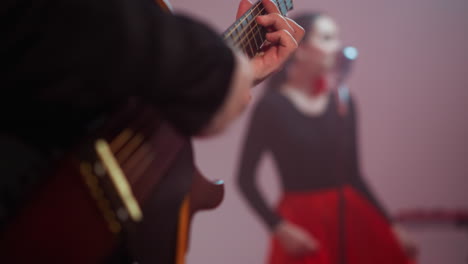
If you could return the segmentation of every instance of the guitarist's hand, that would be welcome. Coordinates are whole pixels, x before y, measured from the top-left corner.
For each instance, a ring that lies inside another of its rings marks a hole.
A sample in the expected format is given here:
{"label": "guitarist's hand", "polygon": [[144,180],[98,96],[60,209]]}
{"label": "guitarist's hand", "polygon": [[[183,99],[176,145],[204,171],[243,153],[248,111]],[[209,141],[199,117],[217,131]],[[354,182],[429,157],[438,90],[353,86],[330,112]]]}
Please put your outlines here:
{"label": "guitarist's hand", "polygon": [[[281,15],[277,6],[270,0],[262,0],[262,3],[268,13],[268,15],[260,16],[256,19],[257,23],[267,28],[268,32],[266,38],[269,43],[263,51],[263,54],[255,56],[251,61],[254,73],[255,84],[259,83],[273,73],[281,69],[284,63],[297,48],[304,35],[304,29],[292,20]],[[253,5],[247,0],[241,0],[237,14],[237,19]]]}

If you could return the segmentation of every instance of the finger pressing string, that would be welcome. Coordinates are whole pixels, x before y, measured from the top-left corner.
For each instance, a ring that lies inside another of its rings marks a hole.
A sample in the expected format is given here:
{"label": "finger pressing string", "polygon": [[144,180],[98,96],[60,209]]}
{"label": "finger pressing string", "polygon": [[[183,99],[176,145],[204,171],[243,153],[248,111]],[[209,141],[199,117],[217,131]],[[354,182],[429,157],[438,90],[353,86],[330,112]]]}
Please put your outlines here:
{"label": "finger pressing string", "polygon": [[274,13],[281,14],[281,13],[277,5],[271,0],[262,0],[262,3],[264,7],[268,14],[269,13]]}
{"label": "finger pressing string", "polygon": [[303,40],[301,39],[304,37],[305,31],[302,27],[293,20],[287,17],[285,17],[286,20],[293,30],[292,34],[293,36],[299,44],[299,42]]}
{"label": "finger pressing string", "polygon": [[293,28],[287,21],[284,17],[276,13],[272,13],[272,14],[265,15],[257,17],[257,20],[256,18],[257,23],[264,27],[268,28],[272,28],[278,30],[286,30],[293,34],[294,30]]}
{"label": "finger pressing string", "polygon": [[[284,47],[289,47],[292,49],[290,50],[285,50],[285,52],[290,52],[298,46],[297,42],[296,41],[290,33],[286,30],[280,30],[275,32],[269,33],[266,34],[266,39],[270,42],[275,45],[278,45]],[[280,52],[285,49],[279,49]]]}

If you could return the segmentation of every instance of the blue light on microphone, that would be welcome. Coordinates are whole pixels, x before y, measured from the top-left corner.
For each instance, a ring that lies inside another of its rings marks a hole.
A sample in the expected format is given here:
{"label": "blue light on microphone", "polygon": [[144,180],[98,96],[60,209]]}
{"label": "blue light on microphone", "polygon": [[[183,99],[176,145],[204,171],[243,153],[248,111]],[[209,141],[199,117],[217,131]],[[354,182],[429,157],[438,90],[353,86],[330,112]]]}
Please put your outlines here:
{"label": "blue light on microphone", "polygon": [[355,60],[357,57],[358,56],[358,52],[356,48],[351,46],[349,46],[344,48],[343,52],[346,58],[348,58],[350,60]]}

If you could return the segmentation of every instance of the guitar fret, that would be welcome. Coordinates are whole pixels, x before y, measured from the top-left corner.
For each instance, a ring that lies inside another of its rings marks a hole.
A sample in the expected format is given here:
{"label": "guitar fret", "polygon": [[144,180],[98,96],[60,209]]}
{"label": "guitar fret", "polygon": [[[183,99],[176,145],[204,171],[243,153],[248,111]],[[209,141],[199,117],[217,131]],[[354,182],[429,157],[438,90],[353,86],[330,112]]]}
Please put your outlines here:
{"label": "guitar fret", "polygon": [[[258,53],[258,51],[263,43],[263,39],[262,41],[260,34],[259,36],[260,31],[258,30],[261,26],[257,24],[255,26],[251,27],[251,28],[247,35],[248,36],[248,40],[246,40],[250,43],[255,42],[256,47],[255,52],[251,55],[254,56],[257,51]],[[260,39],[257,38],[260,37]],[[260,44],[257,44],[258,43]]]}
{"label": "guitar fret", "polygon": [[253,47],[252,42],[249,41],[249,45],[251,49],[250,48],[251,52],[252,53],[248,54],[250,58],[251,57],[255,56],[255,55],[257,51],[257,49]]}
{"label": "guitar fret", "polygon": [[246,51],[245,42],[241,42],[241,47],[242,45],[241,50]]}
{"label": "guitar fret", "polygon": [[259,49],[264,45],[262,44],[266,41],[265,40],[263,37],[262,31],[265,31],[264,28],[257,24],[256,28],[255,26],[255,31],[256,31],[254,35],[254,37],[260,44]]}
{"label": "guitar fret", "polygon": [[[237,40],[237,44],[238,43],[242,44],[243,50],[249,57],[253,57],[256,53],[257,52],[259,47],[260,47],[259,44],[254,44],[253,41],[255,37],[254,33],[251,37],[253,31],[255,33],[255,28],[259,26],[254,19],[253,19],[249,22],[247,27],[243,28],[244,30],[243,34],[241,34]],[[258,16],[258,14],[249,14],[249,17],[253,18]],[[257,13],[259,13],[264,10],[257,10],[256,9]],[[247,42],[247,44],[243,43]]]}
{"label": "guitar fret", "polygon": [[253,40],[254,40],[253,42],[255,43],[255,47],[256,51],[258,51],[261,45],[261,42],[260,45],[257,41],[257,38],[256,37],[257,33],[255,31],[256,25],[252,25],[251,23],[250,28],[250,30],[248,30],[253,32]]}
{"label": "guitar fret", "polygon": [[243,22],[250,18],[252,18],[251,20],[250,20],[246,22],[251,22],[255,16],[256,18],[257,14],[253,12],[257,12],[260,5],[258,3],[257,5],[253,7],[242,16],[241,17],[238,21],[234,23],[224,35],[229,35]]}
{"label": "guitar fret", "polygon": [[[249,50],[243,50],[251,57],[253,57],[262,45],[264,42],[263,34],[267,33],[266,32],[264,28],[254,21],[254,22],[249,24],[248,31],[243,34],[242,38],[239,39],[238,42],[241,43],[247,42],[250,46],[252,46],[252,52],[249,48]],[[264,12],[263,8],[260,12]],[[254,46],[255,48],[254,50],[253,48]],[[256,44],[253,43],[255,42]]]}
{"label": "guitar fret", "polygon": [[[255,54],[257,50],[255,49],[254,48],[251,41],[249,39],[247,42],[249,47],[249,51],[250,51],[248,54],[249,57],[253,57]],[[247,32],[247,36],[248,38],[248,34]]]}
{"label": "guitar fret", "polygon": [[245,13],[247,14],[245,14],[228,29],[223,35],[225,38],[233,33],[233,32],[243,20],[244,20],[251,14],[260,6],[260,2],[257,3],[257,4],[252,7],[250,7],[252,8]]}
{"label": "guitar fret", "polygon": [[[261,26],[256,22],[256,18],[267,13],[259,0],[258,2],[234,23],[228,29],[223,35],[224,39],[229,42],[235,47],[243,51],[247,56],[252,57],[262,48],[265,41],[266,40],[265,35],[267,32],[265,28]],[[292,0],[273,0],[283,15],[285,15],[288,10],[292,9]]]}

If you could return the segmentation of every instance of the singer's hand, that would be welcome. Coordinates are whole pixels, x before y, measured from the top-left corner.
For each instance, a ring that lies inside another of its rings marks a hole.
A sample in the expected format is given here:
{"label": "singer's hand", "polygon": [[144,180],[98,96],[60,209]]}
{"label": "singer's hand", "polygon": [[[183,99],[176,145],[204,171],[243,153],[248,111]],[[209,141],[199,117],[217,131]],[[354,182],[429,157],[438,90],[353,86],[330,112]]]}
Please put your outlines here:
{"label": "singer's hand", "polygon": [[303,256],[317,251],[319,247],[318,241],[311,235],[306,231],[300,227],[291,223],[284,221],[277,226],[274,233],[277,237],[280,243],[288,253],[293,256]]}

